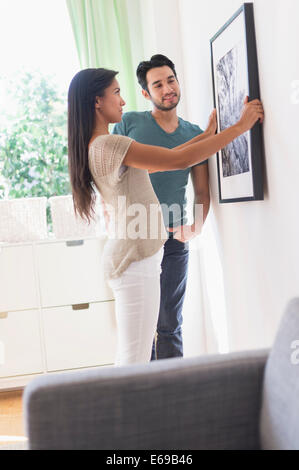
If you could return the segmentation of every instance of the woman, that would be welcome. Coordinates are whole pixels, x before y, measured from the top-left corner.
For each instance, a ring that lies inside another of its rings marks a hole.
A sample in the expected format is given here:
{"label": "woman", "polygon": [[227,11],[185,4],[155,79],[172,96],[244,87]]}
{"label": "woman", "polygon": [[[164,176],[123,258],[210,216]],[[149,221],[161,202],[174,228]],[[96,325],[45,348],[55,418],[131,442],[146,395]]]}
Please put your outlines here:
{"label": "woman", "polygon": [[[183,169],[207,159],[240,135],[247,131],[259,120],[263,122],[264,117],[262,104],[257,100],[245,103],[240,120],[233,126],[214,136],[206,138],[199,136],[178,147],[171,149],[141,144],[128,137],[117,135],[110,135],[108,129],[109,124],[121,121],[123,107],[125,103],[120,94],[119,84],[115,77],[117,72],[100,68],[83,70],[76,74],[69,87],[68,100],[68,130],[69,168],[75,212],[89,221],[94,213],[94,206],[97,189],[114,217],[114,230],[105,246],[103,259],[105,276],[114,292],[118,333],[117,365],[150,361],[152,344],[157,322],[160,300],[160,267],[163,254],[163,246],[167,238],[159,203],[151,184],[148,171],[162,171]],[[136,212],[136,205],[139,212],[138,223],[131,218]],[[136,234],[136,226],[139,226],[139,234]]]}

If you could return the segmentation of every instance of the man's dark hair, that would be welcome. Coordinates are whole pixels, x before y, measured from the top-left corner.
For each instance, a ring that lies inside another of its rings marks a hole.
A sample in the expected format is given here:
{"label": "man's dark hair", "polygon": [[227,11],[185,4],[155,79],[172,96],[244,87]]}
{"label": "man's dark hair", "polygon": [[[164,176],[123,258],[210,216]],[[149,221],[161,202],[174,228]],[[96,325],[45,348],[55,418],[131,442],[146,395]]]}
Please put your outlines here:
{"label": "man's dark hair", "polygon": [[177,80],[177,75],[175,69],[174,63],[168,58],[165,56],[161,54],[157,54],[153,56],[152,56],[150,60],[148,61],[143,61],[139,63],[136,73],[138,81],[142,88],[146,90],[148,93],[148,87],[146,78],[147,72],[153,68],[165,66],[167,66],[171,68]]}

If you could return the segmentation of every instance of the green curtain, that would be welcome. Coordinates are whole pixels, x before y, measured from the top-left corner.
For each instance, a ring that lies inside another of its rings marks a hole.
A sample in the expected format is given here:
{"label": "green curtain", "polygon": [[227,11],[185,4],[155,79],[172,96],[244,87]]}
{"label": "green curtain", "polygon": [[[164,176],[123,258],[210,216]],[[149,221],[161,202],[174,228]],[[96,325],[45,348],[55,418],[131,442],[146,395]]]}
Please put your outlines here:
{"label": "green curtain", "polygon": [[[66,0],[73,30],[81,68],[98,67],[104,67],[119,71],[117,78],[120,84],[122,96],[126,102],[125,111],[138,110],[140,101],[137,94],[140,90],[136,77],[136,68],[139,60],[143,60],[143,54],[141,26],[141,21],[138,21],[139,13],[139,0]],[[130,9],[134,9],[134,15],[130,15]],[[131,17],[135,19],[132,25]]]}

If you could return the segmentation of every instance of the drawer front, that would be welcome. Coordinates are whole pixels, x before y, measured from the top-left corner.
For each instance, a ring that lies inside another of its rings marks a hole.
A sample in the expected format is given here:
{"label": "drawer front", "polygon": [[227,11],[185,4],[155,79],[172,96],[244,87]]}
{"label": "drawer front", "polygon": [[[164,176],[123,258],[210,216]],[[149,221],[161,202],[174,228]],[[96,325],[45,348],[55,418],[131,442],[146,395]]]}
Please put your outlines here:
{"label": "drawer front", "polygon": [[4,361],[0,363],[0,377],[5,377],[38,373],[43,372],[43,366],[41,346],[39,322],[39,314],[38,310],[30,310],[26,311],[10,312],[6,315],[0,314],[0,343]]}
{"label": "drawer front", "polygon": [[70,242],[61,242],[37,245],[38,259],[38,267],[40,283],[41,301],[43,307],[54,307],[62,305],[69,305],[87,302],[95,302],[113,300],[113,295],[111,290],[104,278],[103,274],[101,258],[105,240],[97,239],[86,240]]}
{"label": "drawer front", "polygon": [[116,326],[114,308],[114,301],[89,304],[87,308],[75,310],[71,306],[43,309],[42,313],[46,354],[47,370],[51,371],[110,364],[114,364],[116,348]]}
{"label": "drawer front", "polygon": [[38,307],[38,301],[35,280],[33,250],[32,245],[26,246],[0,247],[0,312],[39,308]]}

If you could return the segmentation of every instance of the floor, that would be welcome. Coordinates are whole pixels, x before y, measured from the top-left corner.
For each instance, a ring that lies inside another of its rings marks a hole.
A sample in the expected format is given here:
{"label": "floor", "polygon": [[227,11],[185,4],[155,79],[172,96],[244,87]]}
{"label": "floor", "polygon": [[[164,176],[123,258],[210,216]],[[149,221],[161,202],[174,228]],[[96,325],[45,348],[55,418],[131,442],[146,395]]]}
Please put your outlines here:
{"label": "floor", "polygon": [[26,441],[23,421],[22,404],[22,400],[23,390],[18,390],[16,391],[0,392],[0,448],[17,443]]}

